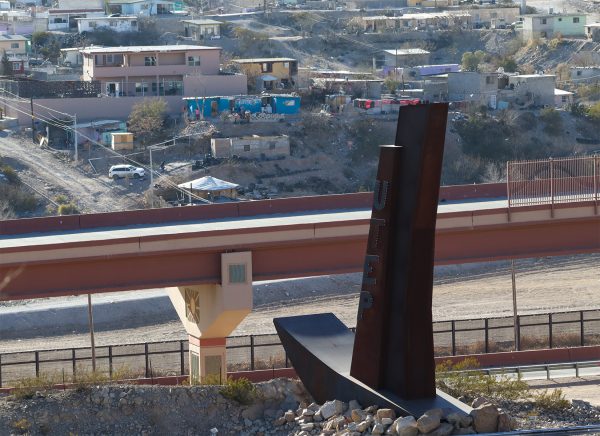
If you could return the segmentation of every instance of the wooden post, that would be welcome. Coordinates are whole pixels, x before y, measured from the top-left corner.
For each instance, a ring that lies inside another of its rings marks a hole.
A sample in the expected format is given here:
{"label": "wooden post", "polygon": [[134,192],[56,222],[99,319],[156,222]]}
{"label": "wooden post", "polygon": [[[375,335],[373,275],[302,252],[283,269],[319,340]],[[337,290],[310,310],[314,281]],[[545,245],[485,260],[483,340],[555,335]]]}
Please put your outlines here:
{"label": "wooden post", "polygon": [[513,315],[514,331],[515,351],[520,351],[520,335],[518,326],[517,309],[516,283],[516,279],[514,265],[514,261],[515,260],[511,259],[511,274],[512,286],[513,308]]}

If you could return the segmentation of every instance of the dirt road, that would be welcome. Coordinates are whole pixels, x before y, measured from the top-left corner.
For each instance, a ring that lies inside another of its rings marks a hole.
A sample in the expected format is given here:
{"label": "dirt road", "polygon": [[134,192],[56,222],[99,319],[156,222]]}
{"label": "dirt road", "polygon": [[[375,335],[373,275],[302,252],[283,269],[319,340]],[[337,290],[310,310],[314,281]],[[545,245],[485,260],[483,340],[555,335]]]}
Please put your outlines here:
{"label": "dirt road", "polygon": [[[82,172],[73,162],[64,159],[63,154],[46,149],[42,149],[32,143],[30,139],[17,136],[8,137],[3,135],[0,139],[0,156],[18,171],[19,177],[28,185],[52,198],[59,194],[65,195],[75,202],[81,211],[85,213],[125,210],[137,208],[137,195],[129,193],[124,182],[113,182],[104,175],[98,176]],[[130,183],[142,183],[137,180]]]}

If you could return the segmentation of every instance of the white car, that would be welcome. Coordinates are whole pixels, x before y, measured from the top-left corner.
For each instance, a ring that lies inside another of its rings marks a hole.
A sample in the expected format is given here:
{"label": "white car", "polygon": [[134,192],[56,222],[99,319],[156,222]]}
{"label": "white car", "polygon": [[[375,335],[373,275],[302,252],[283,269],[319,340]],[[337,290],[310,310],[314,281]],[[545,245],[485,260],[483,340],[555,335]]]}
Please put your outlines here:
{"label": "white car", "polygon": [[141,168],[130,165],[115,165],[110,167],[109,172],[109,178],[115,179],[126,177],[140,178],[145,176],[145,169]]}

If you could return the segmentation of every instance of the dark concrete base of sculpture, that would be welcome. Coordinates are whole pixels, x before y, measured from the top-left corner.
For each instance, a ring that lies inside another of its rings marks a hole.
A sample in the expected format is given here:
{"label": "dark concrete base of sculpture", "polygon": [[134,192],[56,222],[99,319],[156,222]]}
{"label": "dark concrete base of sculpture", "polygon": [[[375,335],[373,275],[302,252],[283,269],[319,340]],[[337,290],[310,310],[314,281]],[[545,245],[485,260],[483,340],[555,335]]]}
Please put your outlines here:
{"label": "dark concrete base of sculpture", "polygon": [[374,390],[350,375],[354,341],[354,334],[332,313],[280,318],[273,319],[276,329],[289,358],[295,368],[296,372],[316,401],[320,403],[335,399],[343,401],[357,400],[363,406],[376,405],[393,409],[402,416],[412,415],[418,417],[428,410],[435,408],[445,408],[470,413],[471,407],[438,390],[435,397],[422,399],[410,400],[403,399],[389,392]]}

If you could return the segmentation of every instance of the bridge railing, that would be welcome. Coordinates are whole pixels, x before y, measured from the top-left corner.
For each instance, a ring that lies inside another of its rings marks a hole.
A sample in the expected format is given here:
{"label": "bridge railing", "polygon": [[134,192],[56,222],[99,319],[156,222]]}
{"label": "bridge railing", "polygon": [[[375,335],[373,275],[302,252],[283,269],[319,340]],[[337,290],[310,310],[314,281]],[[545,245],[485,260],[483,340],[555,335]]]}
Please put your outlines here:
{"label": "bridge railing", "polygon": [[[188,340],[171,341],[113,345],[96,347],[96,363],[98,371],[109,376],[143,376],[147,378],[162,375],[188,375]],[[518,315],[517,326],[521,350],[555,348],[594,345],[600,345],[600,309],[592,310],[526,315]],[[436,356],[469,355],[515,350],[513,316],[433,322],[435,351]],[[53,374],[56,382],[61,382],[61,376],[69,381],[91,371],[91,349],[87,347],[7,353],[0,354],[0,387],[7,386],[19,379]],[[277,334],[227,337],[228,371],[240,371],[289,367],[289,362]]]}
{"label": "bridge railing", "polygon": [[593,201],[597,203],[600,199],[600,156],[593,156],[589,157],[563,158],[539,160],[511,161],[507,162],[507,194],[509,207],[536,205],[551,205],[581,201]]}

